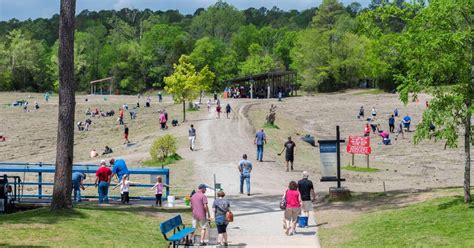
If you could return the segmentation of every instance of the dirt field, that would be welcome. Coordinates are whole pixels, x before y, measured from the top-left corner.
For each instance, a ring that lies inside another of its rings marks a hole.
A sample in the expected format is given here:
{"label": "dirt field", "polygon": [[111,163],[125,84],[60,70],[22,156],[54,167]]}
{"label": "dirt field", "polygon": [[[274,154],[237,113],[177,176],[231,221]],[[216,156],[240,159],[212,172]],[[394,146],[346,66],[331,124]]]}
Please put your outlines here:
{"label": "dirt field", "polygon": [[[75,127],[74,163],[86,163],[97,164],[102,158],[107,160],[113,157],[119,157],[125,159],[129,167],[142,167],[141,161],[150,160],[149,148],[154,139],[164,134],[171,133],[176,136],[181,144],[187,140],[187,127],[181,126],[163,131],[159,130],[158,111],[165,108],[169,114],[170,119],[177,118],[182,121],[181,106],[174,105],[170,97],[164,97],[163,103],[159,103],[156,94],[152,96],[151,108],[144,108],[146,97],[141,97],[140,102],[141,107],[138,111],[137,120],[131,120],[128,111],[124,115],[124,120],[130,129],[129,137],[131,144],[124,146],[123,129],[117,121],[119,108],[126,102],[131,110],[138,100],[137,96],[90,96],[78,95],[77,100],[75,122],[84,121],[89,118],[93,121],[89,131],[79,131]],[[56,142],[58,95],[53,95],[46,104],[41,94],[17,93],[8,93],[2,92],[0,96],[0,134],[6,135],[6,142],[0,142],[0,161],[36,162],[55,163]],[[180,169],[171,174],[171,181],[186,182],[186,178],[192,174],[192,165],[187,161],[182,160],[173,166]],[[85,112],[87,108],[109,111],[113,108],[116,113],[114,117],[102,117],[98,118],[86,117]],[[91,159],[88,154],[95,148],[100,155],[107,144],[115,153]],[[7,106],[14,101],[24,99],[29,102],[31,112],[26,112],[20,107],[13,107]],[[175,192],[186,192],[190,191],[185,183],[175,188]],[[136,193],[153,195],[151,191],[144,189],[135,189]],[[149,177],[134,178],[132,180],[149,183]],[[34,100],[39,103],[41,108],[37,111],[33,110]],[[26,176],[27,181],[37,180],[35,175]],[[186,115],[192,119],[198,112],[191,112]],[[86,179],[91,183],[96,178],[91,175]],[[51,188],[46,188],[46,193],[50,193]],[[51,179],[46,175],[45,180]]]}
{"label": "dirt field", "polygon": [[[378,112],[377,116],[382,128],[388,131],[388,118],[397,107],[402,119],[408,112],[412,117],[412,131],[420,121],[425,107],[424,100],[429,100],[429,96],[421,95],[420,103],[411,103],[404,107],[396,94],[365,94],[361,91],[350,91],[346,93],[330,94],[319,94],[315,96],[306,96],[286,99],[282,102],[272,101],[278,106],[276,123],[281,129],[266,130],[270,133],[270,144],[275,153],[279,150],[288,135],[292,135],[297,144],[298,150],[295,163],[298,168],[303,168],[320,175],[320,168],[319,148],[310,146],[303,142],[300,138],[306,134],[314,135],[318,139],[335,139],[335,133],[336,125],[340,125],[341,137],[347,139],[349,135],[363,135],[364,126],[366,122],[356,118],[359,108],[363,105],[365,109],[365,117],[369,116],[371,108],[375,107]],[[398,190],[421,189],[454,186],[462,186],[464,169],[463,144],[461,139],[458,148],[444,150],[444,142],[424,141],[419,145],[414,145],[413,138],[415,132],[405,133],[405,139],[394,140],[394,134],[391,135],[392,145],[386,146],[381,144],[381,138],[371,133],[372,153],[370,157],[370,166],[382,170],[374,173],[353,172],[343,170],[342,175],[348,181],[343,184],[353,191],[362,192],[383,192],[383,181],[387,191]],[[257,127],[262,126],[271,103],[262,103],[253,106],[250,112],[250,118]],[[345,145],[341,148],[343,152],[342,165],[347,165],[351,163],[351,155],[346,153]],[[365,155],[356,155],[355,160],[356,166],[362,167],[366,166]],[[327,192],[327,188],[335,183],[321,183],[317,182],[319,191]],[[317,177],[312,181],[319,181]]]}
{"label": "dirt field", "polygon": [[[336,124],[341,126],[341,136],[346,138],[350,135],[361,135],[365,121],[358,120],[356,116],[361,105],[366,108],[366,116],[370,115],[372,106],[378,110],[378,117],[383,129],[388,129],[387,119],[394,109],[398,108],[401,115],[410,114],[416,127],[421,118],[425,100],[429,100],[428,96],[422,95],[419,103],[411,103],[407,106],[403,105],[395,94],[371,94],[358,91],[351,91],[346,93],[330,94],[322,94],[285,99],[282,103],[272,100],[245,100],[243,115],[249,118],[254,129],[261,127],[270,104],[278,105],[277,124],[281,129],[267,130],[269,143],[266,149],[275,157],[277,164],[283,166],[283,158],[275,156],[288,135],[293,135],[297,145],[298,152],[295,163],[297,171],[308,170],[319,175],[319,150],[299,140],[305,134],[315,135],[317,139],[334,138]],[[344,184],[354,191],[365,192],[383,191],[383,181],[387,190],[420,189],[462,185],[463,171],[463,150],[461,141],[459,148],[444,150],[444,143],[427,141],[415,146],[413,142],[413,133],[405,133],[406,137],[397,141],[392,138],[393,145],[389,146],[380,145],[380,138],[372,134],[372,144],[371,167],[381,169],[380,173],[366,173],[343,171],[343,176],[348,180]],[[157,97],[152,95],[152,108],[143,108],[145,97],[140,98],[141,106],[137,120],[130,120],[127,112],[124,119],[130,128],[131,146],[123,145],[122,130],[115,117],[99,118],[92,118],[93,124],[89,132],[75,132],[75,163],[96,163],[101,159],[107,159],[111,157],[123,157],[131,167],[141,167],[141,161],[149,159],[148,149],[153,140],[164,133],[171,133],[177,136],[181,144],[187,143],[186,134],[187,124],[164,132],[159,130],[157,111],[166,107],[171,118],[178,117],[181,121],[181,106],[173,104],[170,98],[166,96],[163,103],[158,104]],[[7,141],[0,143],[1,161],[44,162],[54,162],[55,156],[57,109],[57,95],[52,96],[49,102],[45,103],[41,94],[13,93],[0,93],[0,114],[1,118],[0,133],[7,137]],[[126,102],[130,108],[136,104],[138,96],[112,96],[105,99],[100,96],[82,96],[77,96],[76,121],[86,119],[85,110],[98,108],[103,110],[117,109]],[[21,108],[6,106],[17,99],[25,99],[29,101],[31,110],[34,101],[38,101],[40,107],[39,111],[24,112]],[[111,156],[94,159],[89,158],[90,149],[96,149],[100,154],[106,144],[115,151]],[[201,112],[188,112],[188,119],[196,121],[204,121],[207,117]],[[365,156],[356,156],[356,165],[365,167]],[[351,159],[350,155],[343,152],[343,165],[349,164]],[[318,188],[325,192],[330,183],[318,184]],[[193,166],[183,161],[179,163],[189,169]],[[222,130],[221,136],[233,130]],[[178,175],[181,179],[190,175]]]}

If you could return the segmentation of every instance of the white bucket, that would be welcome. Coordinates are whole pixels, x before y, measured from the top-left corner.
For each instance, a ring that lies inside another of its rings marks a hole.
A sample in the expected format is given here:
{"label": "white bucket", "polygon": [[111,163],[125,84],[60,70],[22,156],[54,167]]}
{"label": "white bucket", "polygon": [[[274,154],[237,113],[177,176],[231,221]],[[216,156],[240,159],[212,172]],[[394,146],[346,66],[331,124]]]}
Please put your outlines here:
{"label": "white bucket", "polygon": [[175,203],[175,196],[167,196],[167,201],[168,207],[174,207]]}

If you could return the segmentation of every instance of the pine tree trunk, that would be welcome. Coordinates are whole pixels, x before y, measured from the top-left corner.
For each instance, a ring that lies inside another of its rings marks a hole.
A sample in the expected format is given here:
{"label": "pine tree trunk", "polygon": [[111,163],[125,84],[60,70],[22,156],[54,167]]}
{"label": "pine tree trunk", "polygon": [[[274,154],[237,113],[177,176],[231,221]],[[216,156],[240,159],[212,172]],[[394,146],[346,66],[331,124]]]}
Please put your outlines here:
{"label": "pine tree trunk", "polygon": [[72,190],[72,169],[73,157],[74,135],[75,92],[76,87],[74,76],[74,40],[75,12],[76,0],[61,0],[60,13],[59,42],[59,103],[58,120],[56,166],[54,180],[53,197],[51,207],[53,210],[71,208],[72,206],[71,196]]}
{"label": "pine tree trunk", "polygon": [[471,200],[470,187],[470,156],[471,134],[471,117],[470,106],[468,106],[468,112],[466,117],[465,126],[465,138],[464,136],[465,144],[465,164],[464,185],[464,202],[466,203],[470,203],[472,199]]}
{"label": "pine tree trunk", "polygon": [[183,100],[183,122],[187,121],[186,120],[186,111],[185,100]]}

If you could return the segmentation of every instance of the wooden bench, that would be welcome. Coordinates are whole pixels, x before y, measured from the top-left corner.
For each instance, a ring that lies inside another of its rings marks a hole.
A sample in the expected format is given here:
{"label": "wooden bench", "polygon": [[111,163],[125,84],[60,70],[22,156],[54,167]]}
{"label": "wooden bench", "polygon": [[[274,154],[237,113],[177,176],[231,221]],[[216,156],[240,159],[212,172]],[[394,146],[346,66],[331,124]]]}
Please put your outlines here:
{"label": "wooden bench", "polygon": [[[165,221],[160,224],[160,230],[166,240],[170,242],[170,246],[172,244],[173,248],[178,246],[181,245],[188,246],[189,242],[188,235],[194,232],[196,228],[186,228],[182,221],[181,215],[177,215],[177,216]],[[170,238],[166,235],[173,230],[173,234]]]}

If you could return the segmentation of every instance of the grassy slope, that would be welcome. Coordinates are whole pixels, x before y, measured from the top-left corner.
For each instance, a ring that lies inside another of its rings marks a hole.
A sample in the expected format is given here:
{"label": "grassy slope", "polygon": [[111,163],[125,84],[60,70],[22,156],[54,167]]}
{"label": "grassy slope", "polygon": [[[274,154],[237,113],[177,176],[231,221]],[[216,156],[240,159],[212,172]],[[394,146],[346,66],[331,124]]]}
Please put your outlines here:
{"label": "grassy slope", "polygon": [[474,205],[464,205],[461,196],[455,197],[444,197],[413,205],[399,209],[383,211],[367,214],[357,219],[351,224],[342,227],[327,229],[321,228],[319,232],[320,238],[324,247],[410,247],[416,246],[423,247],[468,247],[474,245],[474,231],[472,227],[474,224]]}
{"label": "grassy slope", "polygon": [[[126,206],[111,206],[103,207],[95,205],[82,205],[74,209],[52,213],[48,208],[39,209],[0,216],[0,229],[2,233],[0,242],[0,246],[29,246],[76,247],[167,247],[167,243],[159,231],[159,223],[163,220],[175,215],[172,210],[159,210],[155,208]],[[186,220],[187,214],[183,216]],[[182,212],[187,210],[179,210]]]}

